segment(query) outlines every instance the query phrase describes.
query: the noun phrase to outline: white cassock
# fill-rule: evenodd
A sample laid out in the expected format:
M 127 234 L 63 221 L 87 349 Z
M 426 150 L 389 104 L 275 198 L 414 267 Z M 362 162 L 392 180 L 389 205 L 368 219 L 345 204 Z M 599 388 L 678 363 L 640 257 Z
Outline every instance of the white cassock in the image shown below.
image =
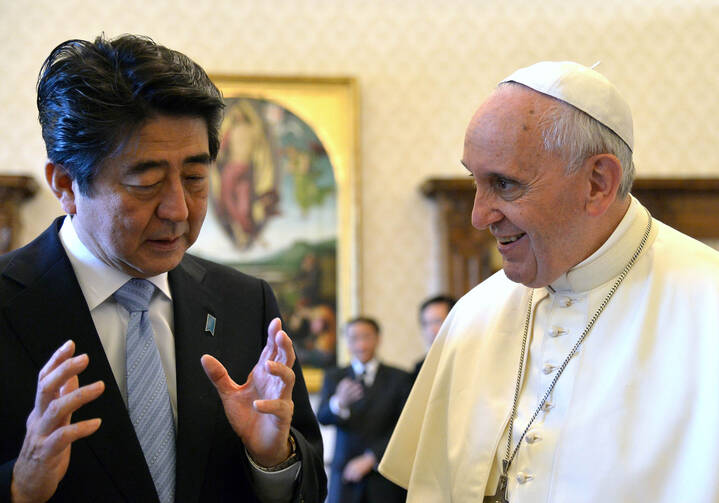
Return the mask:
M 509 470 L 508 496 L 511 503 L 538 502 L 565 503 L 591 502 L 634 503 L 719 502 L 719 253 L 655 220 L 644 250 L 557 383 L 545 409 L 537 417 Z M 465 295 L 452 310 L 430 352 L 408 400 L 379 468 L 382 475 L 409 489 L 408 503 L 481 502 L 485 494 L 494 494 L 507 443 L 508 422 L 511 411 L 530 289 L 511 281 L 500 271 Z M 512 449 L 562 362 L 639 244 L 648 222 L 647 211 L 633 198 L 629 210 L 606 244 L 547 288 L 534 289 L 534 305 L 528 340 L 529 350 L 513 434 Z

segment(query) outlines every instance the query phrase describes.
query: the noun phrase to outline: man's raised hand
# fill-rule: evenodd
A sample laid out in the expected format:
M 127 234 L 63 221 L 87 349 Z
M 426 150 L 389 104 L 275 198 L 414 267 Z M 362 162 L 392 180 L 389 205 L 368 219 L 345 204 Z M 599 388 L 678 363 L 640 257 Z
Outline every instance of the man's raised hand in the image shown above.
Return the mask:
M 26 433 L 20 453 L 14 466 L 11 488 L 11 502 L 18 503 L 27 501 L 38 502 L 47 501 L 55 492 L 59 483 L 66 474 L 70 459 L 71 443 L 92 434 L 100 427 L 101 420 L 97 418 L 71 423 L 72 413 L 101 395 L 105 388 L 102 380 L 79 388 L 78 374 L 87 368 L 90 359 L 85 354 L 73 357 L 76 345 L 71 341 L 67 341 L 51 357 L 39 373 L 35 404 L 26 422 Z
M 253 460 L 261 466 L 270 467 L 279 464 L 290 455 L 289 432 L 294 409 L 292 398 L 295 377 L 292 367 L 295 361 L 295 356 L 291 341 L 282 328 L 280 318 L 275 318 L 269 323 L 267 343 L 245 384 L 239 385 L 231 378 L 223 365 L 211 355 L 203 355 L 201 361 L 205 371 L 219 393 L 226 415 L 235 433 L 239 436 Z

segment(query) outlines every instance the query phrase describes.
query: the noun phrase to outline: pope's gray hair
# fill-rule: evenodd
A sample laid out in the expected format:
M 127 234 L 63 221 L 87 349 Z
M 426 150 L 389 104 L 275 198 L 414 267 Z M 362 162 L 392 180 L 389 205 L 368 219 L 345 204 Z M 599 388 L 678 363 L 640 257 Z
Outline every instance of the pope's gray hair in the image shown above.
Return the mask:
M 613 131 L 597 120 L 573 106 L 559 100 L 555 100 L 554 104 L 550 106 L 539 120 L 539 124 L 543 131 L 543 143 L 546 150 L 561 155 L 567 162 L 567 174 L 571 173 L 579 169 L 584 160 L 594 155 L 608 153 L 617 157 L 622 167 L 622 176 L 617 193 L 618 198 L 623 199 L 629 194 L 635 177 L 635 168 L 632 157 L 632 152 L 628 145 Z M 500 88 L 509 85 L 522 85 L 513 82 L 501 83 Z
M 632 152 L 627 145 L 617 134 L 600 122 L 579 109 L 567 104 L 558 102 L 555 106 L 551 107 L 540 121 L 543 125 L 543 143 L 547 151 L 561 154 L 567 161 L 567 172 L 571 173 L 579 168 L 584 160 L 594 155 L 605 153 L 612 154 L 618 158 L 622 168 L 622 176 L 617 193 L 618 199 L 624 199 L 630 192 L 635 175 L 635 169 L 632 157 Z

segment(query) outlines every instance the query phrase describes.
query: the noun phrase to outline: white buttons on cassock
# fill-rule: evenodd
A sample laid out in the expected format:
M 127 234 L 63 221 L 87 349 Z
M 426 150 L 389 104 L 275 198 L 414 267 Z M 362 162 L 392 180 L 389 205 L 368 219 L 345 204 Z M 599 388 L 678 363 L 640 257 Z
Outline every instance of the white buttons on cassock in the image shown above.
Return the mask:
M 533 444 L 542 440 L 542 438 L 540 434 L 536 432 L 532 431 L 529 431 L 525 437 L 526 442 L 530 444 Z
M 542 409 L 543 411 L 547 412 L 554 407 L 554 404 L 552 402 L 548 400 L 543 404 Z
M 556 366 L 549 363 L 545 363 L 545 365 L 543 367 L 542 372 L 546 375 L 553 373 L 556 368 Z
M 535 477 L 531 474 L 529 474 L 522 472 L 518 472 L 516 476 L 516 480 L 517 480 L 519 484 L 523 484 L 533 479 Z
M 559 299 L 558 300 L 559 306 L 564 308 L 569 307 L 573 304 L 574 300 L 568 297 L 563 297 Z
M 554 326 L 548 331 L 548 335 L 551 337 L 557 337 L 563 335 L 567 333 L 567 331 L 560 327 Z

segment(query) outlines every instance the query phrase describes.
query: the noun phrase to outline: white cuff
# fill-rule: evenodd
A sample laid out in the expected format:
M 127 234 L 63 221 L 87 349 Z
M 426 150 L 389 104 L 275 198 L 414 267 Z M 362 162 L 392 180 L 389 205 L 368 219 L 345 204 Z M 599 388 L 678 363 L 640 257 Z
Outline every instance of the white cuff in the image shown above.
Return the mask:
M 343 419 L 348 419 L 350 416 L 350 410 L 347 408 L 340 408 L 339 403 L 337 396 L 333 395 L 329 401 L 329 407 L 332 412 L 336 415 Z
M 252 459 L 250 455 L 246 452 L 251 468 L 250 473 L 257 498 L 264 503 L 285 503 L 290 502 L 294 493 L 295 483 L 299 475 L 302 464 L 300 460 L 284 469 L 274 472 L 269 472 L 261 469 Z

